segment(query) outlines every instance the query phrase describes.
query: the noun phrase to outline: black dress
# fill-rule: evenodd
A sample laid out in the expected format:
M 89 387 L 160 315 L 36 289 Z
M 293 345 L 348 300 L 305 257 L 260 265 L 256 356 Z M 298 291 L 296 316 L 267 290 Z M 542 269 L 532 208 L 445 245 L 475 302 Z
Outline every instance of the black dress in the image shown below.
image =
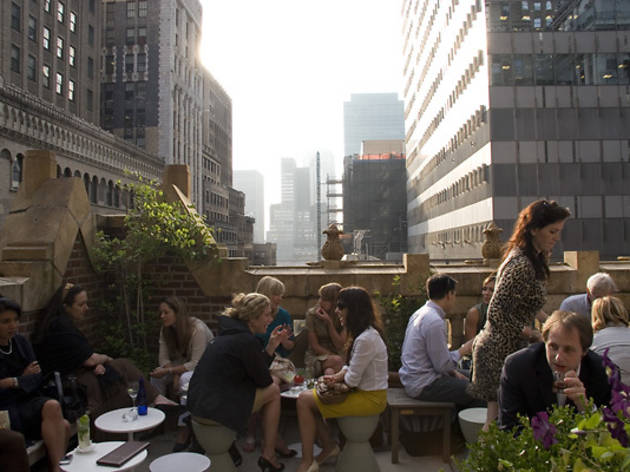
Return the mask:
M 0 353 L 0 379 L 15 376 L 18 380 L 18 388 L 0 389 L 0 410 L 8 410 L 11 423 L 11 429 L 23 433 L 27 439 L 41 439 L 41 411 L 45 402 L 51 399 L 38 393 L 42 380 L 41 374 L 22 375 L 27 366 L 33 362 L 36 358 L 30 343 L 21 335 L 17 334 L 12 337 L 8 346 L 1 346 Z

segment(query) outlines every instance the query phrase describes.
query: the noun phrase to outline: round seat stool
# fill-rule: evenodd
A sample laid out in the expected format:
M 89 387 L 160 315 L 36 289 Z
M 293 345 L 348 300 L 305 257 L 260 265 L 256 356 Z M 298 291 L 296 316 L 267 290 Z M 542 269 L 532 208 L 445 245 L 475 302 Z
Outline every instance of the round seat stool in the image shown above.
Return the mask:
M 478 407 L 479 408 L 470 408 L 462 410 L 458 413 L 458 417 L 460 428 L 467 444 L 476 443 L 479 432 L 485 423 L 486 419 L 487 409 Z
M 212 469 L 223 472 L 236 472 L 237 470 L 229 454 L 229 449 L 236 436 L 236 432 L 218 423 L 214 422 L 202 423 L 193 418 L 192 423 L 193 430 L 197 440 L 204 450 L 211 461 Z
M 188 452 L 179 452 L 165 455 L 152 461 L 149 467 L 150 472 L 170 472 L 174 471 L 191 472 L 204 472 L 210 467 L 211 461 L 209 458 L 201 454 Z
M 335 471 L 339 472 L 353 472 L 357 471 L 366 472 L 376 472 L 381 471 L 379 467 L 370 444 L 369 440 L 378 425 L 379 415 L 365 416 L 343 417 L 337 418 L 337 422 L 340 429 L 347 441 L 338 458 Z

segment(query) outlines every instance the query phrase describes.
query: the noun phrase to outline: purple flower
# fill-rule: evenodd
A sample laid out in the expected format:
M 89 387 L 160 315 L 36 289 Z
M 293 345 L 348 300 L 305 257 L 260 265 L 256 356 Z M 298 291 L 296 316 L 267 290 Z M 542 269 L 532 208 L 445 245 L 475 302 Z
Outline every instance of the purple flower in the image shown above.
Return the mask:
M 538 412 L 531 420 L 531 424 L 533 432 L 534 438 L 542 442 L 544 448 L 549 449 L 554 444 L 558 442 L 555 436 L 557 430 L 555 426 L 549 422 L 549 417 L 547 412 Z
M 602 410 L 604 420 L 606 423 L 609 431 L 614 439 L 617 439 L 623 447 L 628 447 L 629 443 L 629 439 L 625 429 L 625 424 L 614 411 L 607 407 L 603 407 Z

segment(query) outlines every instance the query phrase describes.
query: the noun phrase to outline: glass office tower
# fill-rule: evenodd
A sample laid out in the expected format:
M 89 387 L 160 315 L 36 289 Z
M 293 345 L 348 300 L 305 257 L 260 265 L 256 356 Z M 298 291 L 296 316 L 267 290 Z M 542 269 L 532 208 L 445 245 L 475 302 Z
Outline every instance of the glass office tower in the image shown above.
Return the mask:
M 630 2 L 618 0 L 497 1 L 463 0 L 438 1 L 408 0 L 403 2 L 404 34 L 405 117 L 408 160 L 408 211 L 410 252 L 428 251 L 434 258 L 457 259 L 480 256 L 484 228 L 491 220 L 504 229 L 504 239 L 510 233 L 518 211 L 537 198 L 551 198 L 570 208 L 573 216 L 567 224 L 555 255 L 564 250 L 599 250 L 603 258 L 630 254 L 630 187 L 622 184 L 630 175 Z

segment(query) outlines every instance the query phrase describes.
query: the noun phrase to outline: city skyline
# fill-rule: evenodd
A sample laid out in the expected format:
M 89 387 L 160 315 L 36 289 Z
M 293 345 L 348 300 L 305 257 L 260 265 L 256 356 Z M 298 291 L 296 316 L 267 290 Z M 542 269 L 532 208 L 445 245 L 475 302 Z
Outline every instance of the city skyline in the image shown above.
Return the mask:
M 401 99 L 402 65 L 401 16 L 400 1 L 384 2 L 378 0 L 338 2 L 327 0 L 305 5 L 285 0 L 258 2 L 248 0 L 243 2 L 204 2 L 201 59 L 230 95 L 233 102 L 234 170 L 256 169 L 265 175 L 265 208 L 280 201 L 280 159 L 286 157 L 295 158 L 299 165 L 308 165 L 317 151 L 333 153 L 340 173 L 343 163 L 343 103 L 350 99 L 352 93 L 397 93 Z

